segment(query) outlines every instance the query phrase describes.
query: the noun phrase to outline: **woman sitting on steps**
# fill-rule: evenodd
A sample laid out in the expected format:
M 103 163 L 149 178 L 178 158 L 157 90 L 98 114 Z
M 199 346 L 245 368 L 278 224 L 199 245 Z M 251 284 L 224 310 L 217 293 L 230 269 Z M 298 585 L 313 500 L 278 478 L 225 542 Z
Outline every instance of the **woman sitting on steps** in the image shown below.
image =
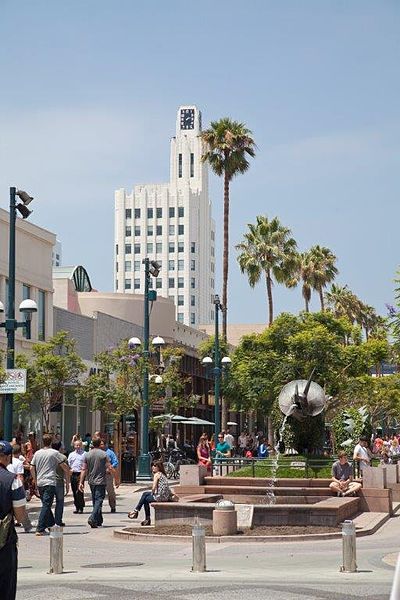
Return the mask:
M 150 504 L 153 502 L 167 502 L 171 500 L 177 500 L 177 496 L 173 495 L 169 486 L 163 463 L 160 459 L 151 463 L 153 478 L 152 491 L 143 492 L 139 502 L 134 510 L 128 513 L 128 518 L 132 519 L 136 519 L 143 505 L 145 514 L 145 520 L 141 522 L 141 526 L 147 526 L 151 524 L 150 513 Z

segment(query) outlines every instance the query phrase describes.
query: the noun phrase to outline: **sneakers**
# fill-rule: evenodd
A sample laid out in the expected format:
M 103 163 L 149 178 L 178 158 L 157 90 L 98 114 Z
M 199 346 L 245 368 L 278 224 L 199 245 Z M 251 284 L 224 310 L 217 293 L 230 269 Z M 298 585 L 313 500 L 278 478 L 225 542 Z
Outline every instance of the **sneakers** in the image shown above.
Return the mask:
M 149 526 L 151 525 L 151 521 L 150 519 L 146 519 L 140 523 L 142 524 L 140 525 L 145 526 Z
M 88 523 L 91 528 L 97 528 L 98 526 L 97 524 L 90 520 L 88 520 Z
M 35 535 L 38 536 L 45 536 L 47 535 L 46 532 L 47 531 L 36 531 Z
M 131 519 L 135 519 L 137 518 L 139 513 L 136 509 L 128 513 L 128 518 Z

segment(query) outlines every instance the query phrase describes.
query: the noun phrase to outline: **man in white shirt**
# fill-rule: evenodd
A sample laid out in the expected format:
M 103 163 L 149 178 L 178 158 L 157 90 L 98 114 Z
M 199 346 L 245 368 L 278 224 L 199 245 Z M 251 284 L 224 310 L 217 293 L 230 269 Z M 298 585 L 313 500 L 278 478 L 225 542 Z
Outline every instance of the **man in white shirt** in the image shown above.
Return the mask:
M 355 446 L 353 456 L 353 460 L 358 463 L 361 477 L 365 468 L 370 466 L 372 455 L 368 447 L 368 438 L 365 436 L 361 436 L 359 439 L 359 443 Z
M 12 461 L 7 467 L 8 471 L 15 474 L 17 478 L 21 480 L 23 484 L 24 478 L 24 472 L 23 461 L 20 460 L 21 448 L 18 444 L 14 444 L 12 454 Z
M 227 429 L 224 436 L 224 441 L 230 445 L 231 451 L 234 447 L 235 443 L 234 436 L 230 433 L 230 429 L 228 427 Z

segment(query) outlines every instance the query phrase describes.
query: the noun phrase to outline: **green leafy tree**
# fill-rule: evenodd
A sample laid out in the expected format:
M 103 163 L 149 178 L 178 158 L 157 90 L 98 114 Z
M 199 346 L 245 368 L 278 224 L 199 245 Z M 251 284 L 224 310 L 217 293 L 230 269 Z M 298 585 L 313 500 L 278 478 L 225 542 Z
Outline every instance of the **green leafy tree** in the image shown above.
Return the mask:
M 202 159 L 209 164 L 213 172 L 224 179 L 224 187 L 223 264 L 223 279 L 222 302 L 224 309 L 222 317 L 222 333 L 225 340 L 227 336 L 228 278 L 229 250 L 229 219 L 230 183 L 234 177 L 247 171 L 250 165 L 248 158 L 255 156 L 256 146 L 250 130 L 243 124 L 226 117 L 219 120 L 211 122 L 210 127 L 201 134 L 205 146 L 205 150 Z
M 165 409 L 169 412 L 174 412 L 180 407 L 193 400 L 187 389 L 190 380 L 181 374 L 181 363 L 183 355 L 183 349 L 176 347 L 169 347 L 163 350 L 162 357 L 164 368 L 160 369 L 159 365 L 151 359 L 144 359 L 139 348 L 129 348 L 127 340 L 123 340 L 118 346 L 99 353 L 95 358 L 97 366 L 96 373 L 87 377 L 78 393 L 84 398 L 91 398 L 96 409 L 103 411 L 114 416 L 116 420 L 138 408 L 142 405 L 142 390 L 144 371 L 147 365 L 149 376 L 149 398 L 150 406 L 161 399 L 165 402 Z M 162 383 L 156 383 L 156 377 L 162 370 Z
M 332 397 L 328 405 L 332 418 L 345 408 L 354 404 L 357 408 L 363 404 L 367 405 L 369 414 L 373 414 L 373 405 L 379 406 L 378 395 L 370 394 L 369 399 L 364 398 L 367 394 L 358 395 L 357 391 L 361 388 L 361 380 L 367 380 L 371 387 L 376 379 L 386 380 L 388 377 L 374 378 L 369 375 L 370 368 L 386 357 L 390 350 L 386 340 L 370 339 L 363 342 L 353 339 L 353 325 L 343 317 L 337 319 L 327 311 L 318 313 L 303 313 L 298 316 L 282 314 L 262 333 L 244 337 L 232 356 L 231 380 L 227 392 L 230 396 L 232 405 L 243 410 L 256 410 L 267 416 L 276 414 L 281 419 L 280 413 L 275 410 L 278 395 L 284 384 L 295 379 L 307 379 L 314 368 L 313 379 L 325 389 L 327 395 Z M 322 438 L 323 428 L 316 418 L 308 419 L 302 424 L 295 423 L 293 419 L 289 418 L 292 428 L 296 435 L 296 445 L 310 449 L 311 441 L 317 446 L 317 440 Z M 391 404 L 395 403 L 395 394 L 391 394 Z
M 260 280 L 261 276 L 265 276 L 268 304 L 268 320 L 270 326 L 273 321 L 273 306 L 272 287 L 275 280 L 290 287 L 293 285 L 293 274 L 297 264 L 296 242 L 291 236 L 291 231 L 282 225 L 276 216 L 271 221 L 265 216 L 258 216 L 255 225 L 249 223 L 248 230 L 244 235 L 244 240 L 235 247 L 239 251 L 238 260 L 241 271 L 247 274 L 250 286 L 254 287 Z
M 56 334 L 47 342 L 35 343 L 32 348 L 32 357 L 20 354 L 16 358 L 17 367 L 27 369 L 27 393 L 16 396 L 17 405 L 21 410 L 26 409 L 33 400 L 39 401 L 45 430 L 49 431 L 49 422 L 51 409 L 63 402 L 65 386 L 79 386 L 79 376 L 87 369 L 76 351 L 76 343 L 67 332 L 61 331 Z

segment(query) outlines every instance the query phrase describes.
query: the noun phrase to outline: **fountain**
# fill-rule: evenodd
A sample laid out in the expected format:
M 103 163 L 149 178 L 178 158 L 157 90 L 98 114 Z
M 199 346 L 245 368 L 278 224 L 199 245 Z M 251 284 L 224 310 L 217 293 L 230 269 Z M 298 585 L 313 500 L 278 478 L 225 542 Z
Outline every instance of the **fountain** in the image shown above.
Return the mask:
M 267 487 L 266 498 L 267 504 L 271 505 L 276 503 L 276 499 L 274 491 L 277 477 L 277 471 L 279 466 L 280 446 L 288 419 L 291 416 L 302 422 L 307 417 L 319 415 L 324 409 L 326 404 L 326 398 L 323 388 L 316 383 L 312 381 L 315 370 L 314 368 L 308 380 L 295 380 L 290 382 L 283 387 L 278 398 L 278 402 L 280 409 L 284 416 L 279 432 L 277 442 L 275 446 L 275 455 L 273 459 L 271 478 Z

